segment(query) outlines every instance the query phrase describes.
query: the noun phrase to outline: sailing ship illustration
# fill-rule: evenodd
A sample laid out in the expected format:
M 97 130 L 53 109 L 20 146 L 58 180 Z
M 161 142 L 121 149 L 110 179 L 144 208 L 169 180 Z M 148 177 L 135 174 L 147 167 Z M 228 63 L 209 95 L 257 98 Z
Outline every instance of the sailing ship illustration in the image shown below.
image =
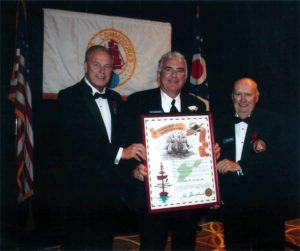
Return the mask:
M 159 175 L 158 174 L 157 179 L 160 183 L 155 187 L 157 187 L 161 188 L 161 190 L 159 194 L 160 198 L 164 203 L 166 202 L 168 198 L 168 194 L 169 194 L 166 190 L 166 188 L 171 186 L 168 182 L 168 175 L 166 175 L 163 164 L 161 162 L 160 166 Z
M 188 143 L 187 138 L 184 132 L 178 131 L 176 131 L 167 138 L 166 146 L 167 154 L 178 157 L 185 157 L 189 152 L 190 147 L 191 147 Z

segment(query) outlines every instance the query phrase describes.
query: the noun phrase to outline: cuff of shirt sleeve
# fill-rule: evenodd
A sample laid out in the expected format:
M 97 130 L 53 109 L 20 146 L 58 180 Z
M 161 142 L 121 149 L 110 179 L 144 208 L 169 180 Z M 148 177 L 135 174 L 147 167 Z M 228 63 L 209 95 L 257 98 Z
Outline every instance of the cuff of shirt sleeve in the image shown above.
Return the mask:
M 118 151 L 117 155 L 114 162 L 115 165 L 118 165 L 121 159 L 122 153 L 123 153 L 123 149 L 121 146 Z
M 239 162 L 237 162 L 239 166 L 240 167 L 237 171 L 238 176 L 244 176 L 244 174 L 241 167 Z

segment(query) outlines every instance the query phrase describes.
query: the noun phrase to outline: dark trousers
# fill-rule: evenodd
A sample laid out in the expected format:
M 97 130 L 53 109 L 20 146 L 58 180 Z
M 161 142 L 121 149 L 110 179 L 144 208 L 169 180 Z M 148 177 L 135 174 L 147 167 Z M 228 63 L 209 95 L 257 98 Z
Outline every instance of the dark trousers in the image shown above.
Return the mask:
M 284 250 L 285 230 L 284 225 L 284 221 L 280 219 L 280 217 L 272 215 L 272 213 L 258 216 L 254 217 L 251 213 L 242 213 L 244 214 L 227 215 L 224 219 L 224 235 L 226 250 L 274 250 Z
M 74 214 L 73 212 L 69 212 L 69 215 L 65 217 L 63 224 L 63 231 L 62 250 L 73 250 L 71 251 L 80 250 L 101 250 L 105 251 L 112 250 L 113 244 L 113 226 L 112 219 L 110 214 L 106 214 L 94 212 L 90 212 L 83 215 Z
M 171 249 L 175 251 L 176 250 L 195 250 L 195 246 L 197 227 L 197 218 L 196 211 L 183 211 L 163 213 L 156 213 L 152 214 L 146 213 L 139 217 L 141 247 L 139 248 L 142 250 L 164 250 L 166 245 L 167 240 L 169 233 L 171 236 Z

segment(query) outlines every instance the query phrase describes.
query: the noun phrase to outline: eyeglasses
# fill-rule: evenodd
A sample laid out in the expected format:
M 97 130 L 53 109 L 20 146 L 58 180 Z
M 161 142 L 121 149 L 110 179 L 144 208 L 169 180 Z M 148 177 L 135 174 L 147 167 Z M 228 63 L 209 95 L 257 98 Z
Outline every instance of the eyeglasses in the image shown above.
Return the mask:
M 179 68 L 165 67 L 164 69 L 163 67 L 163 71 L 168 74 L 175 73 L 179 74 L 183 74 L 185 73 L 185 69 L 183 68 Z

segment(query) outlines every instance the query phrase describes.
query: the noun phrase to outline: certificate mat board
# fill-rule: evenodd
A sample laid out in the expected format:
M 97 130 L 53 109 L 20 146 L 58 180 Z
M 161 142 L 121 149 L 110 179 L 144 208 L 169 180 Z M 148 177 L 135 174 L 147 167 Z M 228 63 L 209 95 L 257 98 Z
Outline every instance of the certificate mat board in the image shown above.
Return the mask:
M 208 207 L 219 203 L 219 195 L 218 178 L 216 168 L 216 164 L 213 147 L 214 143 L 211 114 L 209 113 L 189 115 L 152 115 L 142 116 L 143 137 L 147 155 L 146 164 L 148 168 L 148 176 L 145 182 L 147 193 L 148 208 L 150 213 L 181 210 L 204 207 Z

